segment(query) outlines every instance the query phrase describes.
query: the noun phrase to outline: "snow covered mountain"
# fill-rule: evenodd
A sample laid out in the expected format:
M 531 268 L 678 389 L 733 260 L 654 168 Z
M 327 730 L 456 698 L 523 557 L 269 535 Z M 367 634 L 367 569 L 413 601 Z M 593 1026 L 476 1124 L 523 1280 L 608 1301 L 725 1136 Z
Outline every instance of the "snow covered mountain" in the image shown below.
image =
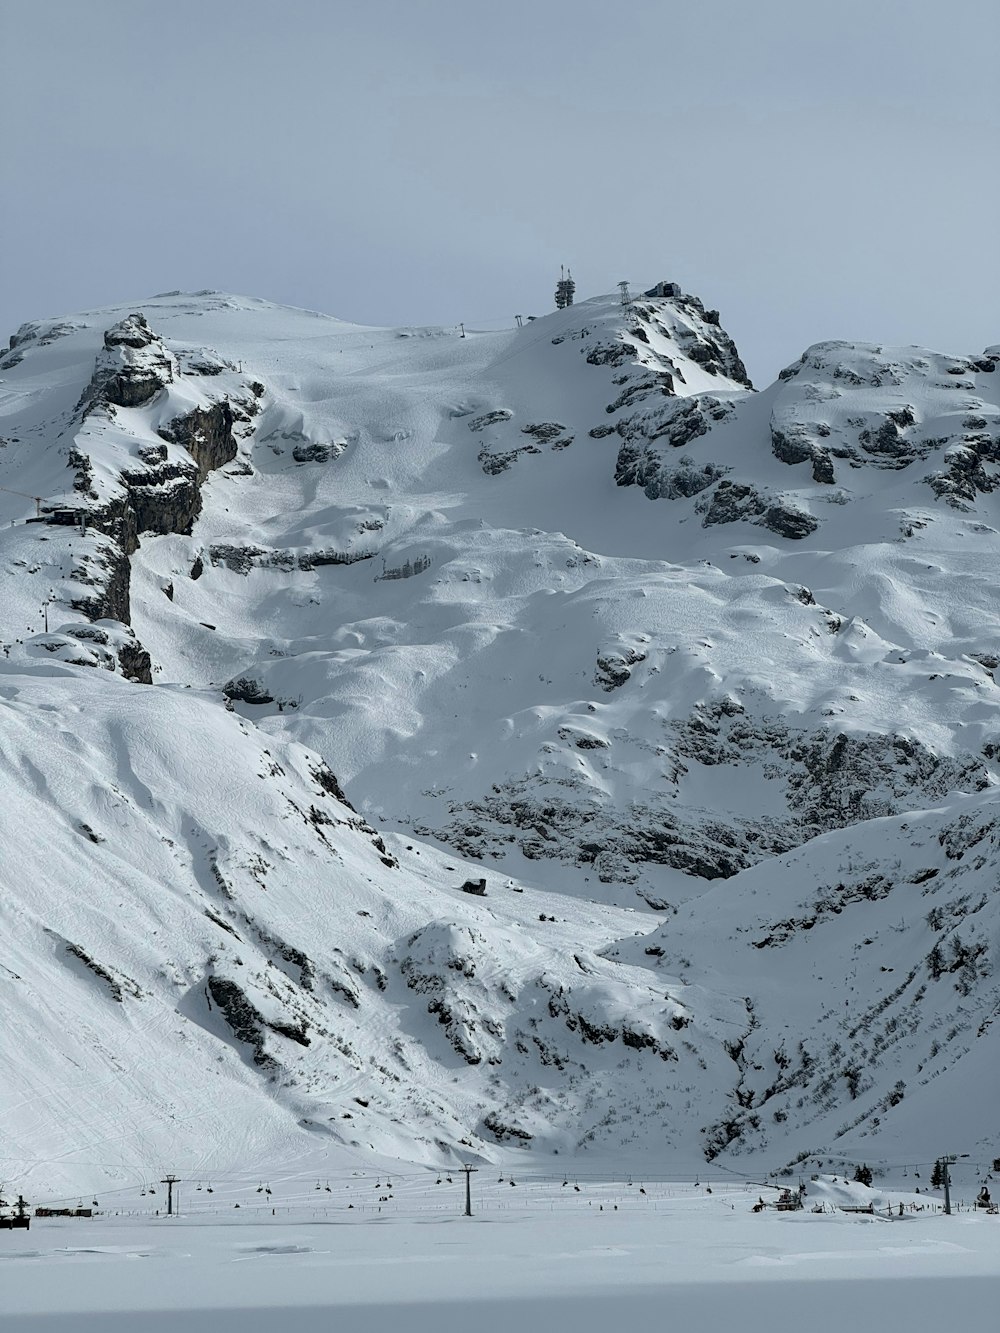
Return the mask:
M 996 595 L 1000 437 L 1000 348 L 973 356 L 822 342 L 757 393 L 716 313 L 664 282 L 630 305 L 599 297 L 503 333 L 371 328 L 221 293 L 180 294 L 21 328 L 0 360 L 0 743 L 4 758 L 3 1030 L 3 1173 L 55 1183 L 131 1177 L 150 1158 L 204 1165 L 346 1151 L 428 1160 L 554 1150 L 667 1161 L 790 1161 L 805 1153 L 940 1153 L 942 1137 L 988 1151 L 1000 1081 L 997 880 L 1000 624 Z

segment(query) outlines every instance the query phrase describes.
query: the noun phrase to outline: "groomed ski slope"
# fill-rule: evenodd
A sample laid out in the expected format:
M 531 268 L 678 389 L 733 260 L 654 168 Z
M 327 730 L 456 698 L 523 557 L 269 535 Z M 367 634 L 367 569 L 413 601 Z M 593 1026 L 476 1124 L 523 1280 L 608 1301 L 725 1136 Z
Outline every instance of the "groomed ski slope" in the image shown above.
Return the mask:
M 750 1213 L 758 1190 L 664 1186 L 655 1202 L 638 1199 L 638 1185 L 602 1190 L 584 1182 L 591 1199 L 572 1207 L 561 1190 L 522 1183 L 532 1196 L 521 1208 L 476 1193 L 473 1218 L 412 1208 L 395 1220 L 317 1221 L 304 1216 L 222 1223 L 203 1217 L 34 1222 L 30 1233 L 15 1233 L 4 1242 L 4 1327 L 41 1331 L 176 1328 L 258 1333 L 290 1318 L 305 1333 L 336 1327 L 348 1333 L 387 1333 L 403 1324 L 415 1330 L 456 1330 L 472 1326 L 497 1333 L 519 1320 L 528 1328 L 570 1328 L 599 1333 L 614 1325 L 671 1324 L 694 1329 L 739 1328 L 764 1333 L 779 1319 L 800 1320 L 819 1333 L 836 1333 L 848 1320 L 862 1327 L 898 1325 L 924 1333 L 952 1319 L 967 1327 L 988 1323 L 997 1296 L 996 1219 L 961 1213 L 951 1217 L 907 1212 L 903 1219 L 835 1213 Z M 818 1185 L 820 1196 L 848 1201 L 851 1191 Z

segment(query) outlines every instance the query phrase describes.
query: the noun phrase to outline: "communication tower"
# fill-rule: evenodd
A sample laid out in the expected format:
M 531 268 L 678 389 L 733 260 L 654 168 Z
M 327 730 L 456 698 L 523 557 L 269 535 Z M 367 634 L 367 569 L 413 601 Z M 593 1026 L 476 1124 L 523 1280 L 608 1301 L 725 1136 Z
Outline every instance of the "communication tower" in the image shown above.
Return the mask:
M 560 279 L 557 283 L 555 291 L 555 302 L 557 309 L 563 309 L 574 304 L 575 283 L 569 270 L 561 266 L 560 271 Z

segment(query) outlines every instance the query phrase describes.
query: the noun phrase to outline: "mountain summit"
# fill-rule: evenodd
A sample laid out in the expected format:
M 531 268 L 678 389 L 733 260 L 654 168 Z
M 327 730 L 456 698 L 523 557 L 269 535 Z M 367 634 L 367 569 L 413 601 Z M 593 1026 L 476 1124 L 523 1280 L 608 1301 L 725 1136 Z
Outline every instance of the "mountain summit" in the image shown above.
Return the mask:
M 995 596 L 1000 448 L 1000 349 L 962 356 L 861 344 L 820 342 L 758 393 L 717 313 L 665 281 L 630 302 L 598 296 L 500 334 L 426 327 L 376 330 L 221 292 L 180 294 L 21 327 L 0 359 L 0 743 L 4 764 L 4 1105 L 8 1168 L 50 1184 L 126 1178 L 148 1157 L 212 1164 L 326 1153 L 433 1161 L 556 1151 L 671 1163 L 940 1153 L 942 1133 L 988 1151 L 1000 1068 L 997 899 L 1000 622 Z

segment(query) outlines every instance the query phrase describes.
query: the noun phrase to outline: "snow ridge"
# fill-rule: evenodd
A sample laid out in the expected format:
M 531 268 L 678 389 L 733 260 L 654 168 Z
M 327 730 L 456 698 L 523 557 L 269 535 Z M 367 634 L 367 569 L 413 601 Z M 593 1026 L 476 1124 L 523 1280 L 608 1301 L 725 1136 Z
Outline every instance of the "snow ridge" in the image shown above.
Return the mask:
M 601 296 L 504 333 L 369 329 L 224 293 L 180 294 L 21 328 L 0 360 L 0 573 L 5 611 L 0 672 L 7 864 L 23 867 L 4 904 L 9 1024 L 2 1056 L 19 1077 L 3 1094 L 10 1156 L 50 1183 L 89 1181 L 85 1142 L 116 1180 L 169 1143 L 199 1163 L 321 1151 L 430 1161 L 560 1151 L 782 1162 L 826 1148 L 926 1147 L 944 1123 L 985 1145 L 984 1079 L 996 1091 L 997 644 L 995 467 L 1000 460 L 1000 352 L 969 356 L 821 342 L 758 394 L 716 312 L 664 282 L 630 303 Z

